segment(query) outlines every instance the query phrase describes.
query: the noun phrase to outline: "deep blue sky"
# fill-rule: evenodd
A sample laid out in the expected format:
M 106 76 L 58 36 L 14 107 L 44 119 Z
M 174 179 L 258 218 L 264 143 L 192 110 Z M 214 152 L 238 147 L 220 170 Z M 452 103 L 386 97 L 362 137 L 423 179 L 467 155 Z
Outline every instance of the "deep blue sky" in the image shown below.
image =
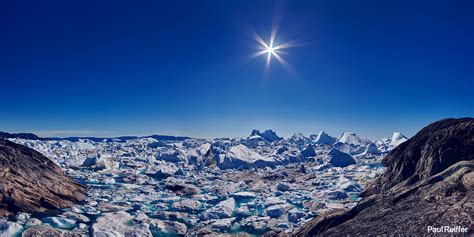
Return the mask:
M 447 117 L 474 116 L 474 9 L 472 1 L 344 1 L 340 0 L 292 1 L 282 4 L 271 1 L 105 1 L 12 1 L 1 7 L 0 68 L 0 98 L 3 102 L 0 114 L 0 130 L 15 132 L 35 132 L 46 136 L 93 135 L 102 136 L 134 134 L 181 134 L 199 137 L 246 137 L 252 129 L 273 129 L 286 137 L 297 131 L 309 135 L 323 129 L 336 136 L 345 131 L 351 131 L 365 137 L 388 137 L 395 129 L 410 136 L 431 121 Z M 282 42 L 297 39 L 306 44 L 286 51 L 285 59 L 295 68 L 297 75 L 290 74 L 274 60 L 267 77 L 263 76 L 264 58 L 247 61 L 246 57 L 255 51 L 257 44 L 247 33 L 252 30 L 268 40 L 275 7 L 281 20 L 277 40 Z

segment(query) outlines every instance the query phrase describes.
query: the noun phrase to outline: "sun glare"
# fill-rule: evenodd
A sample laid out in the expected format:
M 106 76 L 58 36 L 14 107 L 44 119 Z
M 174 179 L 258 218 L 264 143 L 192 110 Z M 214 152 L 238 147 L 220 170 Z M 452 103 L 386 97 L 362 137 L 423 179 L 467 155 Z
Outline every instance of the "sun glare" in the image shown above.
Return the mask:
M 266 51 L 270 56 L 274 54 L 275 53 L 276 53 L 274 48 L 272 46 L 268 46 L 266 50 Z
M 298 46 L 298 44 L 294 41 L 283 43 L 276 45 L 274 44 L 276 36 L 276 27 L 272 32 L 270 39 L 268 43 L 263 40 L 258 34 L 254 33 L 253 32 L 252 37 L 257 41 L 260 51 L 256 52 L 251 55 L 251 58 L 255 58 L 261 56 L 266 56 L 265 69 L 265 73 L 267 73 L 269 69 L 272 57 L 275 57 L 280 64 L 288 71 L 293 73 L 294 69 L 279 55 L 283 53 L 280 50 Z

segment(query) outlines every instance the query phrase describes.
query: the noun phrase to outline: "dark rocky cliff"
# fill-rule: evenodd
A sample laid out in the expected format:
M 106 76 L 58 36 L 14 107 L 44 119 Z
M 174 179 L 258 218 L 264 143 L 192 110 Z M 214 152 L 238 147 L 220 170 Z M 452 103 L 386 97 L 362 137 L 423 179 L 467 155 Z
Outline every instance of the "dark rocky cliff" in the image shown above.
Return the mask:
M 436 122 L 424 128 L 413 137 L 400 145 L 384 158 L 383 163 L 387 168 L 386 172 L 364 191 L 362 200 L 351 210 L 327 213 L 309 222 L 295 234 L 301 236 L 311 236 L 315 235 L 330 236 L 379 234 L 394 235 L 402 234 L 409 235 L 421 235 L 432 234 L 427 232 L 428 226 L 436 227 L 447 226 L 453 227 L 459 226 L 468 228 L 468 234 L 473 234 L 474 212 L 474 118 L 463 118 L 461 119 L 447 119 Z
M 59 208 L 71 206 L 75 202 L 83 200 L 85 188 L 75 182 L 64 174 L 60 167 L 43 155 L 29 148 L 6 140 L 0 139 L 0 217 L 5 216 L 17 212 L 42 213 Z

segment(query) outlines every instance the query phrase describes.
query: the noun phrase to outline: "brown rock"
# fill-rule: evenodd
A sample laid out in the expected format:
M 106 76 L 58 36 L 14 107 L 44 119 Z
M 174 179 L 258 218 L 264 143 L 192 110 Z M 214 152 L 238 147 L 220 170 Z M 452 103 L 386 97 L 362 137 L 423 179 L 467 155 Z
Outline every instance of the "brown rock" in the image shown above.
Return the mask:
M 381 193 L 390 189 L 397 184 L 401 186 L 408 186 L 422 180 L 424 180 L 444 170 L 450 166 L 462 160 L 474 160 L 474 119 L 470 118 L 464 118 L 462 119 L 447 119 L 436 122 L 424 128 L 412 138 L 397 147 L 385 157 L 382 163 L 387 167 L 387 171 L 362 194 L 365 196 Z
M 468 235 L 473 233 L 474 213 L 474 119 L 470 118 L 448 119 L 436 122 L 424 128 L 412 138 L 400 145 L 384 158 L 383 162 L 388 170 L 379 178 L 363 193 L 364 197 L 352 210 L 327 213 L 309 222 L 294 234 L 301 236 L 321 235 L 326 236 L 367 235 L 434 235 L 427 231 L 428 226 L 436 227 L 447 226 L 460 226 L 468 229 Z
M 85 188 L 75 182 L 64 174 L 60 167 L 43 155 L 29 148 L 6 140 L 0 139 L 0 216 L 4 216 L 16 212 L 43 213 L 52 210 L 71 206 L 74 203 L 83 200 Z

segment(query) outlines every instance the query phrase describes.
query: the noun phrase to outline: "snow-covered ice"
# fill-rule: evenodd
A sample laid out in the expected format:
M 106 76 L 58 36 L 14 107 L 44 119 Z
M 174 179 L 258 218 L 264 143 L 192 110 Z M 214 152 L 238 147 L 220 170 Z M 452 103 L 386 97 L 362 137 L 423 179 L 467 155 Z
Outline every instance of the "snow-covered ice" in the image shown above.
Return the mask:
M 26 213 L 18 214 L 14 220 L 0 220 L 0 235 L 19 233 L 25 230 L 38 233 L 55 228 L 61 233 L 102 236 L 159 236 L 163 234 L 179 235 L 233 233 L 261 234 L 275 229 L 282 229 L 289 233 L 302 225 L 305 221 L 333 208 L 351 208 L 359 199 L 359 194 L 368 183 L 384 171 L 381 160 L 388 152 L 407 138 L 397 132 L 390 138 L 370 141 L 348 132 L 337 139 L 323 132 L 307 137 L 299 132 L 288 139 L 280 138 L 272 129 L 261 133 L 257 129 L 246 139 L 237 138 L 160 140 L 151 137 L 141 138 L 92 140 L 80 139 L 76 141 L 62 140 L 36 140 L 10 139 L 15 142 L 31 147 L 49 157 L 63 168 L 67 174 L 89 187 L 85 202 L 63 210 L 59 213 L 46 216 L 31 215 Z

